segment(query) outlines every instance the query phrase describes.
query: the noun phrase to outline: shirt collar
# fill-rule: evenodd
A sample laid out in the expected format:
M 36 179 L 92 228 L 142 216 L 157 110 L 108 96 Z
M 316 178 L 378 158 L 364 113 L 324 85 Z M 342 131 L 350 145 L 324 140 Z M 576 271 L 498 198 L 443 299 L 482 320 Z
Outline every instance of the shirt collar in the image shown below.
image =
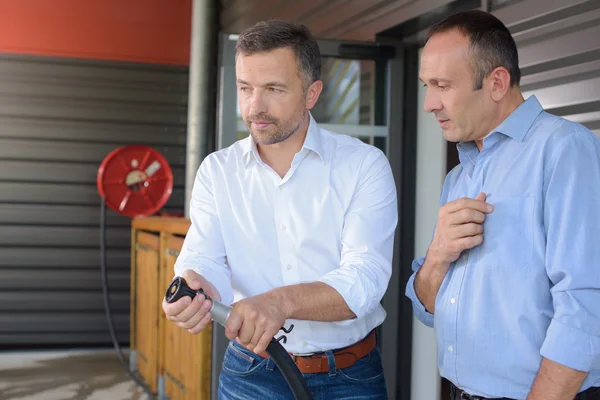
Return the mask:
M 487 136 L 484 138 L 483 145 L 484 150 L 492 148 L 495 144 L 500 142 L 508 137 L 521 142 L 524 140 L 527 133 L 540 113 L 544 110 L 535 95 L 531 95 L 527 100 L 522 103 L 496 128 Z M 459 161 L 469 172 L 475 163 L 475 160 L 479 154 L 479 150 L 474 141 L 461 142 L 456 145 L 459 153 Z M 503 135 L 494 134 L 499 133 Z
M 314 119 L 311 113 L 309 111 L 309 125 L 306 137 L 302 148 L 305 149 L 305 148 L 317 154 L 323 162 L 326 162 L 326 156 L 323 145 L 322 140 L 322 135 L 320 129 L 318 125 Z
M 493 132 L 498 132 L 520 142 L 524 140 L 527 133 L 538 116 L 544 109 L 534 94 L 525 101 L 518 106 Z
M 256 144 L 253 139 L 251 135 L 247 135 L 249 136 L 245 139 L 244 146 L 243 159 L 245 163 L 245 165 L 248 165 L 253 156 L 258 155 L 257 150 Z
M 323 162 L 326 162 L 326 156 L 322 140 L 322 136 L 318 125 L 309 111 L 309 124 L 307 132 L 301 151 L 305 149 L 313 152 L 318 155 Z M 253 156 L 258 160 L 259 158 L 256 144 L 251 135 L 249 135 L 244 145 L 243 158 L 246 166 L 248 165 Z

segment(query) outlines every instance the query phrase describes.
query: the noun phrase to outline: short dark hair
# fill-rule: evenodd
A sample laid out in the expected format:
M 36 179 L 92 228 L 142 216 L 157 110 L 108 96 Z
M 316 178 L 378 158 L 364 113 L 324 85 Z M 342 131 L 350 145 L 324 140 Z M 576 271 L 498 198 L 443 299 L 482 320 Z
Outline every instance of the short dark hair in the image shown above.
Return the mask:
M 281 48 L 289 48 L 293 50 L 296 56 L 299 70 L 302 74 L 306 88 L 312 83 L 320 79 L 321 69 L 321 57 L 318 45 L 311 33 L 306 26 L 279 20 L 270 20 L 256 23 L 255 25 L 245 30 L 239 35 L 236 46 L 236 54 L 250 55 L 256 53 L 265 52 Z
M 473 10 L 450 15 L 440 22 L 431 27 L 426 36 L 426 41 L 436 34 L 450 31 L 456 29 L 469 38 L 472 60 L 471 64 L 475 78 L 474 91 L 482 88 L 483 81 L 496 67 L 503 67 L 507 69 L 511 78 L 510 82 L 511 86 L 519 86 L 521 74 L 516 43 L 507 27 L 497 18 L 491 14 L 480 10 Z

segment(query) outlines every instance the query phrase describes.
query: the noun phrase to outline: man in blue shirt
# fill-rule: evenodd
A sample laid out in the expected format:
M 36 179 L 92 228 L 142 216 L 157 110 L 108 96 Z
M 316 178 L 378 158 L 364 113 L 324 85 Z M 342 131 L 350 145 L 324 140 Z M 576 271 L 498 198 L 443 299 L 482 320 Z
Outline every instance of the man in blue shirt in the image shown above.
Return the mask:
M 431 29 L 422 56 L 420 78 L 427 88 L 424 110 L 434 113 L 447 140 L 458 143 L 460 164 L 448 174 L 442 189 L 439 214 L 433 238 L 425 257 L 415 260 L 406 292 L 420 321 L 436 330 L 439 373 L 451 382 L 453 399 L 505 398 L 535 400 L 574 399 L 600 399 L 600 140 L 583 126 L 546 113 L 534 95 L 524 100 L 519 88 L 520 73 L 516 46 L 507 28 L 490 14 L 478 10 L 452 15 Z

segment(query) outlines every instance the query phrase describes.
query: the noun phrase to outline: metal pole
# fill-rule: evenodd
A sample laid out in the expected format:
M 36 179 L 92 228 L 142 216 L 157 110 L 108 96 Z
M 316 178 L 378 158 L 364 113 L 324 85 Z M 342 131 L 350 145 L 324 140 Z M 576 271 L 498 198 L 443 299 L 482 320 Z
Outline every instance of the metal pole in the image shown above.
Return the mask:
M 215 61 L 213 55 L 214 30 L 213 26 L 216 14 L 214 0 L 193 0 L 192 7 L 191 41 L 190 52 L 189 81 L 187 132 L 185 193 L 185 216 L 189 218 L 189 208 L 192 190 L 198 168 L 203 159 L 209 154 L 209 134 L 212 118 L 210 114 L 213 109 L 212 105 L 215 100 L 211 82 L 212 65 Z

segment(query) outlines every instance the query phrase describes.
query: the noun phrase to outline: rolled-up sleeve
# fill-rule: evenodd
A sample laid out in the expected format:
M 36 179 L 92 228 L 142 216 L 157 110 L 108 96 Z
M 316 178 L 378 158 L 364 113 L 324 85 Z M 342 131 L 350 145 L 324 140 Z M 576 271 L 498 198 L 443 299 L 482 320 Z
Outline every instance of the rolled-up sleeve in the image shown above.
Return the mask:
M 233 302 L 233 292 L 231 286 L 231 272 L 226 262 L 226 254 L 215 199 L 213 193 L 210 166 L 212 156 L 208 156 L 202 163 L 197 172 L 191 196 L 189 213 L 191 225 L 183 243 L 182 249 L 175 263 L 174 272 L 176 276 L 181 276 L 185 270 L 192 270 L 201 275 L 215 286 L 221 297 L 221 302 L 228 305 Z
M 424 260 L 424 256 L 413 261 L 412 266 L 413 273 L 409 279 L 406 286 L 405 294 L 411 301 L 413 305 L 413 310 L 415 315 L 418 319 L 420 321 L 427 326 L 432 327 L 434 326 L 434 315 L 428 312 L 418 297 L 415 290 L 414 286 L 416 274 L 423 264 Z
M 339 292 L 352 312 L 359 318 L 371 313 L 379 303 L 387 289 L 392 270 L 392 262 L 395 230 L 398 222 L 398 214 L 396 188 L 392 172 L 388 160 L 380 150 L 374 149 L 363 162 L 357 187 L 345 217 L 341 240 L 342 244 L 340 267 L 326 274 L 319 279 Z
M 554 313 L 541 349 L 542 356 L 573 369 L 587 372 L 593 369 L 600 369 L 600 243 L 600 142 L 589 132 L 577 131 L 564 139 L 548 164 L 544 184 L 544 219 L 547 245 L 546 256 L 546 270 L 552 285 L 551 291 Z

